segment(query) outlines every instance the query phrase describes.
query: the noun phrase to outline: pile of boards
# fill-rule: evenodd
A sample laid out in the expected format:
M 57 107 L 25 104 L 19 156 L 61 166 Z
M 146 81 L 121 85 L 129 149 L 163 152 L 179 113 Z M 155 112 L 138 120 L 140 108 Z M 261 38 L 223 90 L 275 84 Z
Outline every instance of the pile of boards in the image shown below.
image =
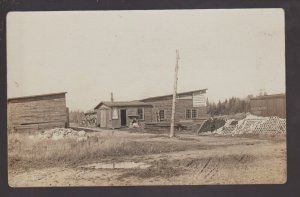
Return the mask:
M 83 116 L 81 124 L 83 126 L 92 127 L 96 127 L 97 125 L 97 115 L 95 114 L 89 114 L 84 116 Z
M 78 131 L 68 128 L 55 128 L 53 129 L 47 130 L 39 134 L 39 138 L 42 139 L 47 139 L 58 140 L 68 138 L 72 138 L 77 140 L 78 141 L 86 141 L 88 136 L 87 135 L 85 131 L 81 130 L 82 131 Z
M 198 129 L 197 133 L 210 132 L 220 128 L 226 124 L 226 121 L 222 118 L 211 118 L 202 123 L 201 127 Z
M 233 135 L 231 136 L 238 135 L 250 134 L 259 135 L 285 135 L 286 133 L 286 119 L 284 119 L 274 116 L 276 117 L 261 117 L 252 115 L 248 115 L 247 117 L 239 121 L 232 119 L 226 121 L 225 125 L 216 130 L 212 132 L 212 134 L 225 135 Z

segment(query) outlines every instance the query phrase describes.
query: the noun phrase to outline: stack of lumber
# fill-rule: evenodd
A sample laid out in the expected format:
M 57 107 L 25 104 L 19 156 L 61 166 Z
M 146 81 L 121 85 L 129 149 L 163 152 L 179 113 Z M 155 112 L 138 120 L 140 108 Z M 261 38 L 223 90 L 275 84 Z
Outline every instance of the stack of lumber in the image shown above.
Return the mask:
M 211 118 L 207 120 L 201 125 L 201 128 L 199 128 L 198 133 L 204 132 L 211 131 L 211 132 L 225 125 L 226 121 L 222 118 Z
M 224 126 L 220 128 L 213 132 L 213 134 L 224 135 L 242 135 L 246 134 L 263 135 L 285 135 L 286 133 L 286 119 L 284 119 L 274 116 L 276 117 L 262 117 L 250 115 L 249 114 L 246 118 L 239 121 L 238 122 L 233 120 L 228 120 Z
M 81 124 L 83 126 L 92 127 L 96 127 L 97 125 L 97 114 L 94 114 L 90 115 L 86 115 L 84 116 L 82 121 Z

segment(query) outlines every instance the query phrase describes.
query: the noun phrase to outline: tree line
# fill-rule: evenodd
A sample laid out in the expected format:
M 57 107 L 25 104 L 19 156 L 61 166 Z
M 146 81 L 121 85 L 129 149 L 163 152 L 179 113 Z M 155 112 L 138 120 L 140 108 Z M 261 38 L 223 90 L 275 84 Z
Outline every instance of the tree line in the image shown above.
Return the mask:
M 70 110 L 69 115 L 69 119 L 70 123 L 75 123 L 80 124 L 82 121 L 84 116 L 84 112 L 80 110 Z
M 245 98 L 232 97 L 223 101 L 218 101 L 217 103 L 213 102 L 209 102 L 208 98 L 207 101 L 207 113 L 210 115 L 225 115 L 241 113 L 245 113 L 250 112 L 250 98 L 254 97 L 251 95 L 250 95 Z

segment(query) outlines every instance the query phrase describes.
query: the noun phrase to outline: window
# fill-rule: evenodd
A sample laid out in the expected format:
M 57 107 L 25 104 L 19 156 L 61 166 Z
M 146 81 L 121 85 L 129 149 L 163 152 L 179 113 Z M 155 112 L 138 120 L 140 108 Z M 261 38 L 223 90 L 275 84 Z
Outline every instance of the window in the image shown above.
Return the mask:
M 138 108 L 137 115 L 138 113 L 138 119 L 143 120 L 144 118 L 144 109 L 142 108 Z
M 191 117 L 191 110 L 190 109 L 186 109 L 186 119 L 190 119 Z
M 198 109 L 186 109 L 186 119 L 197 118 L 198 117 L 197 110 Z
M 159 119 L 160 121 L 165 119 L 165 111 L 163 110 L 159 110 Z
M 113 108 L 112 117 L 112 119 L 118 119 L 118 109 L 117 108 Z
M 197 110 L 196 109 L 192 109 L 192 118 L 197 118 Z

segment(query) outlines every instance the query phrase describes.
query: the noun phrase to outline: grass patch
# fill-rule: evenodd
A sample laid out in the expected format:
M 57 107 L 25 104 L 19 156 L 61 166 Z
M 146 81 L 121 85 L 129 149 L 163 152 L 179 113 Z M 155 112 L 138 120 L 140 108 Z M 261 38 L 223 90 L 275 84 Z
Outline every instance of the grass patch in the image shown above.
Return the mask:
M 186 142 L 175 139 L 175 141 L 170 139 L 162 140 L 150 139 L 146 137 L 142 136 L 139 138 L 131 138 L 130 135 L 126 137 L 122 136 L 101 135 L 90 138 L 84 142 L 76 142 L 76 139 L 68 138 L 56 140 L 46 139 L 40 139 L 36 137 L 18 133 L 10 133 L 8 139 L 8 151 L 9 169 L 24 168 L 24 169 L 33 168 L 41 168 L 57 166 L 77 165 L 111 157 L 142 155 L 164 153 L 182 151 L 193 148 L 199 148 L 199 145 L 188 142 Z

